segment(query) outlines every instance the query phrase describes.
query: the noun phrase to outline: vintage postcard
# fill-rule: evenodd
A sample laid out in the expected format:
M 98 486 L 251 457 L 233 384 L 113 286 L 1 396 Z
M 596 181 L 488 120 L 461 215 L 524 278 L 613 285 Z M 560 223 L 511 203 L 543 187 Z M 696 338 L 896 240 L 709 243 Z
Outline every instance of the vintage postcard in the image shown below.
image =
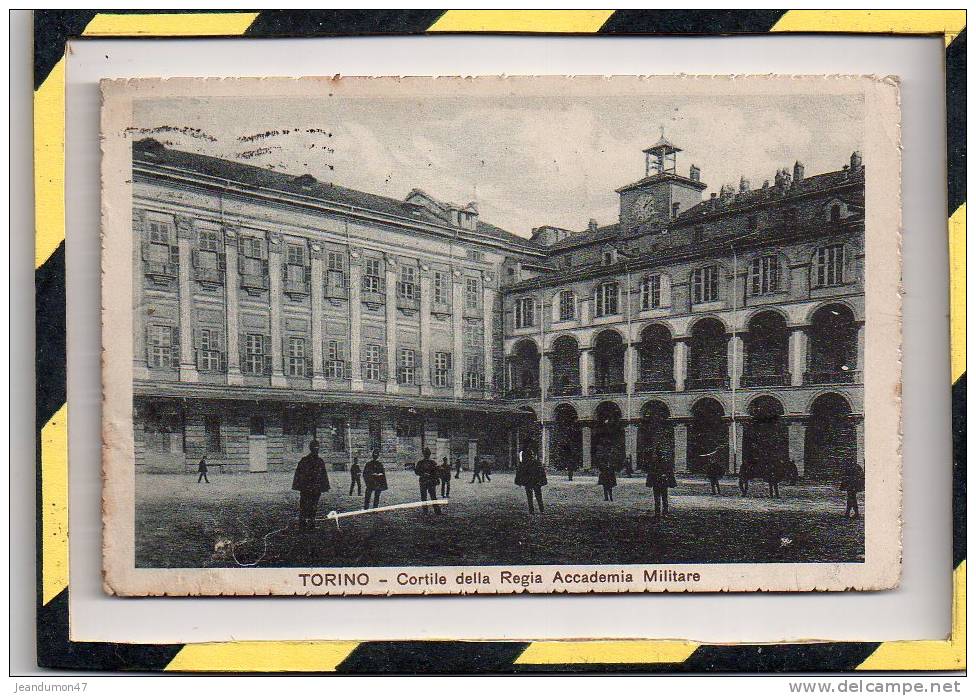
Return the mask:
M 456 77 L 452 78 L 140 79 L 102 82 L 104 576 L 106 592 L 122 595 L 346 595 L 876 590 L 898 586 L 900 569 L 900 119 L 897 78 L 857 76 Z

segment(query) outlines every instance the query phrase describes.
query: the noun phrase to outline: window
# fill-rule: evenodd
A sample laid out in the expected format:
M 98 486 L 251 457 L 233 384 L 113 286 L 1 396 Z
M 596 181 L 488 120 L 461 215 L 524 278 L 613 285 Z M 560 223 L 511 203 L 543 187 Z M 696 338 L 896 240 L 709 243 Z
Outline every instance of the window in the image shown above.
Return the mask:
M 693 272 L 693 302 L 695 304 L 714 301 L 719 299 L 719 278 L 718 267 L 713 265 L 697 269 Z
M 176 331 L 174 327 L 158 325 L 149 325 L 148 330 L 149 367 L 163 367 L 168 368 L 177 366 L 176 335 Z
M 149 242 L 155 244 L 163 244 L 170 245 L 172 236 L 172 225 L 168 222 L 160 220 L 149 220 Z
M 611 251 L 607 251 L 603 253 L 603 265 L 613 265 L 613 259 L 614 255 Z
M 661 278 L 658 274 L 645 278 L 642 282 L 640 288 L 640 307 L 642 311 L 661 307 Z
M 484 351 L 484 328 L 482 324 L 468 321 L 463 326 L 462 332 L 463 336 L 463 346 L 466 352 Z
M 754 259 L 751 264 L 751 294 L 757 295 L 773 293 L 779 290 L 779 261 L 777 256 L 771 255 Z
M 304 245 L 288 243 L 286 250 L 286 260 L 288 265 L 305 266 L 305 249 Z
M 422 437 L 422 420 L 415 418 L 397 420 L 396 427 L 397 436 L 403 438 L 411 438 Z
M 831 206 L 830 211 L 830 222 L 839 222 L 841 218 L 841 206 L 836 203 Z
M 150 220 L 148 224 L 149 232 L 149 243 L 144 260 L 158 264 L 178 263 L 178 251 L 173 243 L 173 228 L 171 223 L 163 220 Z
M 434 271 L 433 274 L 432 284 L 433 294 L 433 304 L 447 304 L 446 292 L 445 273 L 441 271 Z
M 484 256 L 483 252 L 477 250 L 469 249 L 467 251 L 467 256 L 470 260 L 478 262 L 484 262 Z
M 382 443 L 382 425 L 380 421 L 376 419 L 370 419 L 368 423 L 369 444 L 369 448 L 371 452 L 376 449 L 381 449 Z
M 199 329 L 198 350 L 198 369 L 210 372 L 222 371 L 222 349 L 220 331 L 213 328 L 204 328 Z
M 363 351 L 363 378 L 367 380 L 376 381 L 381 380 L 384 366 L 384 346 L 377 344 L 365 344 Z
M 329 271 L 336 271 L 341 273 L 345 273 L 345 268 L 344 253 L 337 251 L 327 251 L 327 267 Z
M 434 357 L 434 362 L 432 374 L 432 383 L 434 387 L 444 387 L 451 386 L 453 380 L 452 369 L 452 355 L 448 352 L 435 352 Z
M 416 300 L 419 296 L 419 289 L 417 285 L 417 268 L 414 266 L 405 265 L 401 267 L 401 275 L 398 292 L 400 297 L 407 300 Z
M 334 418 L 331 423 L 332 447 L 333 451 L 342 452 L 346 451 L 347 435 L 347 427 L 345 419 L 338 418 Z
M 530 297 L 518 298 L 515 303 L 515 328 L 524 328 L 534 326 L 534 299 Z
M 336 340 L 329 340 L 326 344 L 325 374 L 327 378 L 336 379 L 344 379 L 346 376 L 346 347 L 344 341 Z
M 559 293 L 559 320 L 566 321 L 575 319 L 576 309 L 575 293 L 571 290 L 564 290 Z
M 843 284 L 844 249 L 843 245 L 831 245 L 817 249 L 815 256 L 815 278 L 816 286 L 820 287 Z
M 259 375 L 264 374 L 265 371 L 266 343 L 270 343 L 270 339 L 262 334 L 248 333 L 245 337 L 245 360 L 242 366 L 246 374 Z
M 369 258 L 365 260 L 364 274 L 362 280 L 362 288 L 363 292 L 379 293 L 384 291 L 384 285 L 382 276 L 381 263 L 380 259 Z
M 405 385 L 412 385 L 416 383 L 417 354 L 415 350 L 410 348 L 400 348 L 398 352 L 398 383 Z
M 464 376 L 463 375 L 464 384 L 464 388 L 471 390 L 480 390 L 484 389 L 485 382 L 484 371 L 484 356 L 479 354 L 465 355 Z
M 468 309 L 476 310 L 480 308 L 481 304 L 481 299 L 479 287 L 480 284 L 477 278 L 469 277 L 465 279 L 465 307 Z
M 599 317 L 617 314 L 618 310 L 619 285 L 615 282 L 604 283 L 597 287 L 596 296 L 596 309 L 595 314 Z
M 240 263 L 240 270 L 242 274 L 258 276 L 265 274 L 264 255 L 264 239 L 251 236 L 242 236 L 240 239 L 240 248 L 241 252 Z
M 700 226 L 697 226 L 693 229 L 692 240 L 694 243 L 698 243 L 704 240 L 704 227 Z
M 306 373 L 306 352 L 305 337 L 290 336 L 287 340 L 288 354 L 288 363 L 287 367 L 289 376 L 303 377 Z
M 196 260 L 199 268 L 210 270 L 217 270 L 219 267 L 219 254 L 221 253 L 220 232 L 216 230 L 201 229 L 198 233 L 198 248 Z
M 259 416 L 251 416 L 249 419 L 249 435 L 259 435 L 261 436 L 265 435 L 265 422 L 263 417 Z
M 215 415 L 206 415 L 204 418 L 204 430 L 206 445 L 206 453 L 220 453 L 222 450 L 221 443 L 220 420 L 219 416 Z

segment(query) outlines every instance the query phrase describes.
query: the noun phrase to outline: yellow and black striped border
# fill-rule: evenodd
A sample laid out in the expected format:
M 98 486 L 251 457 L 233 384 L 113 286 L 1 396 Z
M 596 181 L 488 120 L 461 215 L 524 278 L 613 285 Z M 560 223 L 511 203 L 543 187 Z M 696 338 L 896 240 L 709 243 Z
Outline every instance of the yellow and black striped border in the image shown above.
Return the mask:
M 70 11 L 36 11 L 34 26 L 34 99 L 37 479 L 37 659 L 40 666 L 64 669 L 207 672 L 502 673 L 525 671 L 781 672 L 956 670 L 965 669 L 966 598 L 965 289 L 966 14 L 964 10 L 869 11 L 775 10 L 708 11 L 704 10 L 413 10 L 391 11 L 356 10 L 225 12 Z M 949 640 L 748 645 L 709 645 L 674 640 L 634 640 L 514 642 L 467 641 L 315 642 L 242 642 L 157 645 L 71 641 L 68 634 L 68 520 L 64 220 L 65 47 L 68 39 L 83 37 L 256 37 L 421 34 L 429 32 L 571 34 L 719 34 L 781 32 L 943 35 L 946 47 L 948 224 L 953 436 L 953 628 Z

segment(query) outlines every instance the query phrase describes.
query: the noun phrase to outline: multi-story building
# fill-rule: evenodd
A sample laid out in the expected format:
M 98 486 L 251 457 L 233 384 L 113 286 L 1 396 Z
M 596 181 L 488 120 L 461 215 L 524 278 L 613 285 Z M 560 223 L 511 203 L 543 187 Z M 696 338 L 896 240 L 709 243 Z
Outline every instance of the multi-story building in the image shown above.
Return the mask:
M 546 256 L 537 244 L 481 221 L 476 205 L 447 205 L 416 189 L 402 201 L 343 188 L 305 176 L 295 177 L 247 165 L 167 148 L 154 140 L 142 140 L 133 146 L 134 430 L 137 466 L 176 471 L 207 454 L 211 464 L 253 471 L 293 465 L 316 436 L 328 463 L 344 464 L 378 446 L 386 463 L 416 462 L 424 445 L 440 456 L 468 458 L 476 452 L 505 464 L 507 434 L 520 416 L 511 404 L 495 398 L 495 383 L 503 364 L 499 279 L 506 267 L 537 267 Z
M 576 233 L 552 227 L 536 228 L 532 238 L 545 248 L 552 272 L 519 271 L 519 279 L 503 291 L 506 396 L 536 417 L 535 437 L 541 436 L 549 466 L 590 468 L 594 456 L 630 457 L 639 466 L 653 448 L 674 461 L 677 471 L 699 471 L 708 456 L 727 457 L 731 472 L 770 457 L 790 458 L 808 479 L 830 479 L 851 459 L 863 465 L 864 273 L 864 169 L 858 152 L 839 170 L 807 177 L 800 162 L 754 189 L 745 178 L 702 201 L 701 171 L 692 164 L 687 177 L 676 173 L 677 148 L 664 137 L 646 151 L 645 177 L 619 189 L 619 221 L 602 227 L 592 220 L 587 230 Z

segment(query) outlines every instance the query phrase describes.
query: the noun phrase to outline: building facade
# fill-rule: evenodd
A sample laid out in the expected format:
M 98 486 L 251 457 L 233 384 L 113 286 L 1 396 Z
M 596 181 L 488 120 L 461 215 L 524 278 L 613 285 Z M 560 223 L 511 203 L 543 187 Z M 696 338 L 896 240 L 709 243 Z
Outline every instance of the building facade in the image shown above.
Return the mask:
M 505 395 L 537 420 L 528 429 L 541 439 L 549 467 L 590 469 L 596 457 L 630 458 L 639 467 L 655 449 L 680 471 L 701 472 L 709 457 L 720 456 L 734 473 L 744 466 L 755 469 L 777 457 L 793 460 L 802 476 L 814 480 L 833 480 L 850 460 L 863 465 L 864 270 L 864 167 L 858 152 L 839 170 L 807 177 L 800 162 L 754 189 L 745 179 L 703 200 L 700 170 L 692 164 L 687 176 L 677 174 L 677 148 L 664 137 L 646 152 L 645 177 L 620 189 L 619 221 L 601 228 L 594 220 L 584 232 L 539 227 L 532 237 L 546 249 L 550 272 L 525 273 L 504 291 Z
M 310 176 L 293 177 L 250 166 L 166 148 L 155 140 L 142 140 L 133 147 L 134 426 L 136 465 L 146 470 L 181 470 L 206 454 L 211 464 L 225 470 L 258 471 L 294 466 L 315 436 L 327 462 L 339 468 L 379 447 L 387 464 L 415 463 L 426 446 L 439 456 L 468 460 L 476 453 L 505 465 L 507 434 L 521 415 L 495 394 L 503 363 L 499 280 L 505 268 L 538 265 L 545 257 L 537 244 L 480 221 L 476 205 L 447 205 L 416 189 L 400 201 L 319 182 Z

